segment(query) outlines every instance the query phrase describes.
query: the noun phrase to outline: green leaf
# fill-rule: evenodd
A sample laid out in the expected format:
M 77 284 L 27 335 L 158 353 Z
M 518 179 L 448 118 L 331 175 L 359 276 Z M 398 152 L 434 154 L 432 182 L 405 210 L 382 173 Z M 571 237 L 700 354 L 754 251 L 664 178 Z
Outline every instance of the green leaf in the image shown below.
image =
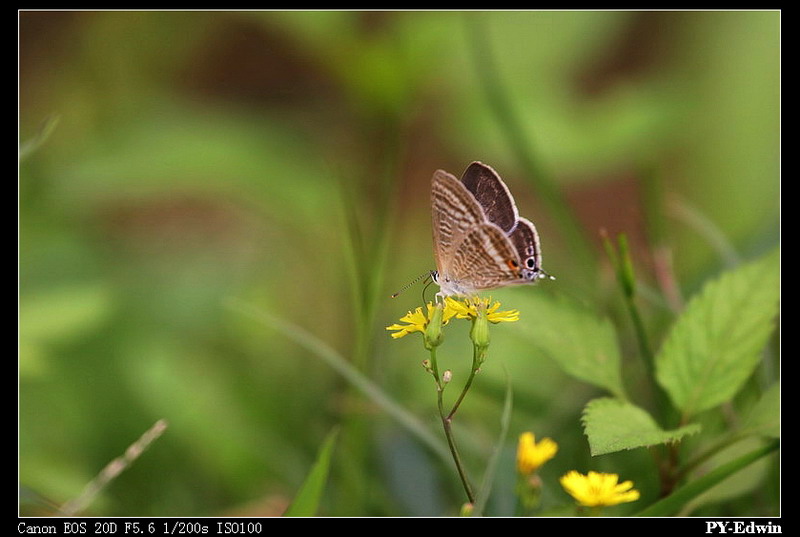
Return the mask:
M 685 435 L 697 433 L 700 428 L 698 424 L 691 424 L 674 430 L 666 431 L 660 428 L 650 415 L 644 410 L 630 403 L 612 398 L 601 398 L 590 401 L 585 408 L 582 419 L 585 433 L 588 438 L 592 456 L 641 447 L 678 441 Z
M 742 423 L 742 433 L 762 435 L 776 438 L 780 438 L 780 386 L 777 381 L 762 395 L 760 399 L 745 417 Z
M 528 323 L 515 323 L 522 327 L 524 335 L 537 350 L 556 361 L 565 372 L 581 380 L 610 391 L 615 396 L 626 399 L 620 371 L 620 354 L 614 328 L 608 319 L 597 316 L 594 312 L 572 300 L 562 296 L 554 297 L 543 293 L 529 296 L 525 304 L 519 308 L 524 312 L 535 312 L 535 321 Z
M 310 517 L 316 515 L 324 487 L 328 476 L 331 457 L 338 429 L 334 429 L 327 436 L 317 456 L 315 463 L 302 486 L 284 515 L 288 517 Z
M 656 378 L 686 418 L 727 401 L 737 392 L 755 368 L 760 358 L 760 353 L 772 331 L 779 298 L 779 251 L 775 250 L 762 258 L 733 270 L 710 282 L 692 299 L 669 333 L 656 358 Z

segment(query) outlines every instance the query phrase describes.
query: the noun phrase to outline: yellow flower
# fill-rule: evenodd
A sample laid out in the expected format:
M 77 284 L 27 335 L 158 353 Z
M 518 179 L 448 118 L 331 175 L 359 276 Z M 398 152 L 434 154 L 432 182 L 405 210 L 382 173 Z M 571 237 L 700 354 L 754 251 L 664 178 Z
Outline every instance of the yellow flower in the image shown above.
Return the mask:
M 519 473 L 523 475 L 529 475 L 533 473 L 546 462 L 554 457 L 558 450 L 558 444 L 549 438 L 543 438 L 538 444 L 535 440 L 535 435 L 531 432 L 525 432 L 520 435 L 517 450 L 517 468 Z
M 406 315 L 400 318 L 400 321 L 408 324 L 402 325 L 396 323 L 386 327 L 386 330 L 392 330 L 396 331 L 390 335 L 394 338 L 399 338 L 414 332 L 424 332 L 433 316 L 435 308 L 432 302 L 426 304 L 428 314 L 424 314 L 421 307 L 416 308 L 413 312 L 409 311 Z M 451 308 L 445 303 L 442 319 L 442 324 L 446 324 L 457 312 Z
M 481 308 L 486 314 L 487 320 L 493 323 L 506 322 L 514 322 L 519 320 L 519 311 L 515 309 L 513 310 L 498 311 L 501 304 L 497 301 L 491 304 L 491 298 L 483 298 L 477 297 L 465 299 L 463 302 L 448 296 L 445 299 L 446 304 L 455 311 L 455 317 L 463 319 L 475 319 L 478 315 Z
M 633 482 L 628 480 L 618 484 L 619 475 L 590 471 L 586 476 L 574 470 L 562 476 L 560 480 L 562 487 L 582 505 L 587 507 L 608 506 L 639 500 L 640 495 L 639 491 L 633 488 Z

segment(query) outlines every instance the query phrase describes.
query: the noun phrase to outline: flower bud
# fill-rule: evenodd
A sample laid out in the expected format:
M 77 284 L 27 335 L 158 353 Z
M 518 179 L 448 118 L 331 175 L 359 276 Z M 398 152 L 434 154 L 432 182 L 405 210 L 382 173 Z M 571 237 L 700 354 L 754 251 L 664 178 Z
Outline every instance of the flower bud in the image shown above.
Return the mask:
M 489 325 L 488 319 L 485 308 L 478 308 L 478 314 L 473 320 L 472 327 L 470 333 L 470 337 L 475 347 L 477 360 L 479 365 L 484 361 L 485 354 L 490 342 Z
M 426 349 L 431 349 L 440 345 L 443 339 L 442 331 L 443 317 L 443 305 L 438 302 L 434 304 L 432 313 L 429 321 L 425 329 L 424 336 L 424 341 Z

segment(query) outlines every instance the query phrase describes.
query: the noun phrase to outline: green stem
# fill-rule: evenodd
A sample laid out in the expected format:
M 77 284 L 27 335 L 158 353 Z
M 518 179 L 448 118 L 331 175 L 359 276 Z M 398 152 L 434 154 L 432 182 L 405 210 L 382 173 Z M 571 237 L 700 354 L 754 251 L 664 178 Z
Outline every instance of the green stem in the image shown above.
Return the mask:
M 687 475 L 693 470 L 708 460 L 715 455 L 728 447 L 745 438 L 750 435 L 746 433 L 737 432 L 728 436 L 715 444 L 705 451 L 684 465 L 677 477 L 678 481 Z
M 618 283 L 621 289 L 625 301 L 625 305 L 632 322 L 638 346 L 649 378 L 653 379 L 654 369 L 654 357 L 644 323 L 636 303 L 636 282 L 633 269 L 633 265 L 628 247 L 626 234 L 619 234 L 617 238 L 618 248 L 617 252 L 608 236 L 603 232 L 602 239 L 608 257 L 614 267 Z
M 773 440 L 767 444 L 719 467 L 675 491 L 669 496 L 658 501 L 641 511 L 635 516 L 648 517 L 661 517 L 674 515 L 691 500 L 718 483 L 759 459 L 777 450 L 780 445 L 779 440 Z
M 673 443 L 663 447 L 666 451 L 666 457 L 663 461 L 660 476 L 660 497 L 666 497 L 670 495 L 679 481 L 679 443 Z
M 527 516 L 527 511 L 524 506 L 521 498 L 519 493 L 516 495 L 514 515 L 516 517 L 520 517 Z
M 597 505 L 599 506 L 595 506 L 588 508 L 588 516 L 593 517 L 601 517 L 602 515 L 603 510 L 603 506 Z
M 443 397 L 444 386 L 439 373 L 436 355 L 436 347 L 430 348 L 431 360 L 431 367 L 435 380 L 437 392 L 437 403 L 441 420 L 449 448 L 465 492 L 470 503 L 475 503 L 475 496 L 466 474 L 466 471 L 460 456 L 455 440 L 452 429 L 452 416 L 457 408 L 454 408 L 447 416 L 445 412 Z M 466 391 L 466 387 L 459 399 L 459 403 Z M 471 383 L 471 377 L 468 383 Z
M 652 378 L 655 369 L 654 364 L 654 358 L 644 324 L 633 296 L 626 294 L 626 305 L 634 327 L 634 332 L 636 333 L 638 345 L 644 361 L 648 375 Z
M 478 350 L 475 346 L 473 356 L 473 362 L 470 374 L 459 396 L 447 417 L 448 420 L 451 420 L 458 409 L 466 394 L 469 390 L 479 368 L 478 361 Z
M 442 415 L 442 420 L 443 426 L 449 447 L 465 492 L 470 503 L 475 503 L 475 496 L 466 474 L 466 471 L 460 456 L 451 427 L 451 420 L 447 417 L 443 415 L 443 409 L 440 402 L 440 412 Z M 440 401 L 441 399 L 441 391 L 440 393 Z
M 655 411 L 662 422 L 666 422 L 672 411 L 669 399 L 656 380 L 655 375 L 655 358 L 643 320 L 636 302 L 637 288 L 632 259 L 629 250 L 627 237 L 624 233 L 617 236 L 617 250 L 604 232 L 602 238 L 607 255 L 614 266 L 618 283 L 622 291 L 626 308 L 630 317 L 645 371 L 650 393 L 654 400 Z M 677 443 L 666 447 L 665 457 L 661 459 L 659 450 L 652 450 L 659 472 L 661 488 L 661 496 L 669 496 L 677 482 L 676 478 L 678 463 L 678 448 Z

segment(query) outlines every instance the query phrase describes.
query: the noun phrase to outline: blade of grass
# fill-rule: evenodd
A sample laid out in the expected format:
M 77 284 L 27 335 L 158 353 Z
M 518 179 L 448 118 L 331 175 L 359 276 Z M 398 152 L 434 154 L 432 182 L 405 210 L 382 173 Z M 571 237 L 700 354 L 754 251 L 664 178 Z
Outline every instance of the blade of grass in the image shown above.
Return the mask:
M 780 444 L 778 439 L 765 445 L 730 462 L 722 465 L 705 475 L 678 489 L 670 495 L 652 504 L 635 516 L 648 517 L 670 516 L 676 513 L 691 500 L 720 482 L 759 459 L 778 449 Z
M 318 453 L 316 460 L 304 482 L 291 504 L 283 516 L 288 517 L 311 517 L 317 514 L 324 487 L 327 481 L 333 449 L 338 432 L 338 427 L 329 433 Z
M 682 311 L 684 302 L 681 289 L 674 270 L 673 253 L 668 238 L 670 228 L 665 217 L 665 211 L 663 175 L 655 165 L 640 165 L 639 175 L 642 187 L 642 201 L 644 212 L 647 236 L 649 240 L 653 265 L 653 271 L 664 299 L 674 313 Z
M 161 418 L 136 441 L 127 448 L 124 454 L 114 459 L 91 481 L 85 487 L 81 494 L 76 498 L 65 503 L 60 509 L 60 513 L 64 516 L 73 516 L 83 511 L 106 486 L 133 463 L 164 431 L 167 427 L 167 422 Z
M 20 144 L 19 148 L 18 159 L 20 161 L 24 160 L 39 148 L 49 137 L 55 129 L 59 121 L 59 115 L 51 115 L 44 120 L 37 133 L 31 138 Z
M 717 224 L 699 210 L 683 200 L 671 200 L 668 206 L 670 216 L 681 222 L 699 234 L 716 251 L 727 267 L 732 268 L 741 264 L 742 259 L 734 246 Z
M 375 316 L 380 304 L 379 297 L 385 275 L 389 240 L 389 223 L 395 198 L 392 194 L 397 184 L 397 160 L 401 153 L 399 127 L 390 120 L 379 128 L 390 136 L 371 137 L 366 140 L 368 147 L 364 152 L 376 155 L 376 163 L 363 165 L 349 173 L 335 173 L 339 187 L 340 205 L 347 231 L 343 236 L 353 302 L 353 335 L 347 362 L 360 371 L 367 371 L 374 337 Z M 359 414 L 348 414 L 342 425 L 341 441 L 349 456 L 337 461 L 338 472 L 342 479 L 337 500 L 342 503 L 341 509 L 333 508 L 338 512 L 361 513 L 370 501 L 368 475 L 363 472 L 370 455 L 367 447 L 372 433 L 370 420 Z M 344 387 L 349 392 L 358 391 L 351 383 Z M 355 397 L 356 393 L 347 393 L 348 397 Z
M 280 332 L 321 359 L 341 375 L 364 395 L 398 422 L 445 461 L 450 461 L 450 455 L 446 446 L 435 436 L 414 416 L 396 402 L 378 386 L 359 371 L 337 352 L 311 333 L 298 326 L 235 298 L 230 298 L 227 303 L 230 308 Z
M 601 233 L 601 238 L 608 257 L 614 267 L 619 285 L 622 291 L 626 306 L 631 319 L 642 359 L 648 374 L 651 378 L 654 370 L 654 357 L 642 317 L 636 303 L 636 295 L 637 291 L 632 260 L 628 246 L 627 237 L 624 233 L 618 234 L 616 249 L 603 229 Z
M 490 495 L 494 480 L 497 464 L 508 433 L 511 419 L 513 404 L 513 393 L 512 386 L 509 375 L 506 370 L 506 388 L 503 409 L 500 422 L 501 424 L 501 429 L 493 451 L 488 461 L 477 496 L 477 499 L 472 512 L 470 516 L 482 516 Z

